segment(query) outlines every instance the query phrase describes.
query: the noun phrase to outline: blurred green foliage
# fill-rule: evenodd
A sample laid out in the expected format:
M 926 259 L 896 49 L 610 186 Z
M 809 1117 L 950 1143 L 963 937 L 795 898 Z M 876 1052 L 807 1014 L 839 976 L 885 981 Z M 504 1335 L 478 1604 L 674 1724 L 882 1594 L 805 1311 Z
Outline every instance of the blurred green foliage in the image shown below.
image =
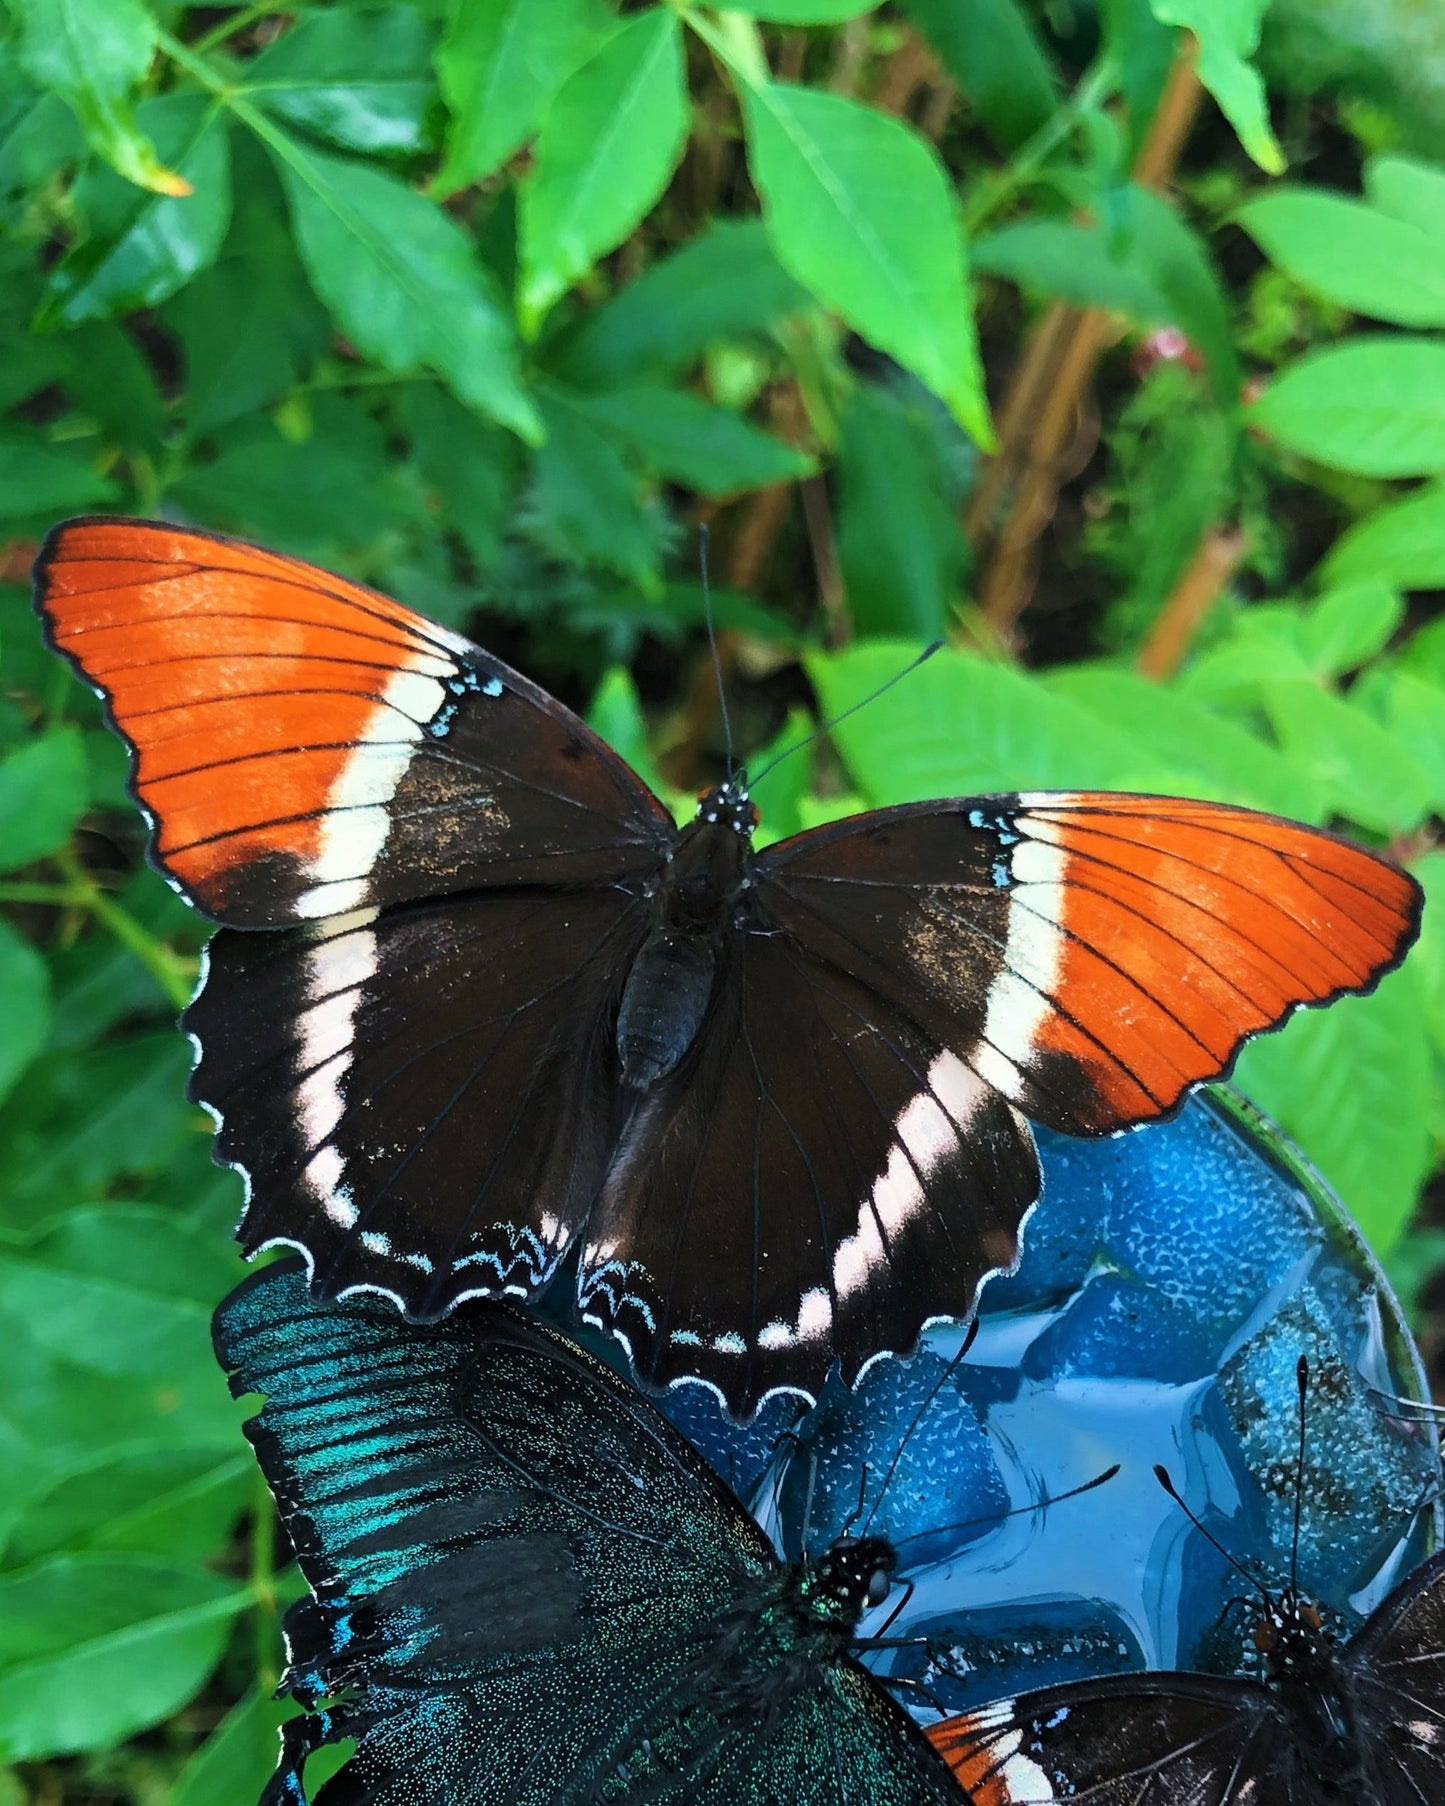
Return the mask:
M 230 1806 L 253 1799 L 272 1761 L 278 1610 L 291 1584 L 272 1546 L 272 1521 L 209 1354 L 209 1309 L 236 1276 L 234 1177 L 209 1165 L 208 1126 L 183 1100 L 188 1051 L 171 1026 L 196 964 L 201 927 L 145 866 L 121 758 L 96 705 L 41 647 L 22 586 L 34 543 L 56 517 L 97 507 L 165 515 L 231 530 L 333 565 L 461 626 L 577 705 L 665 793 L 679 800 L 717 770 L 719 723 L 704 644 L 694 528 L 711 522 L 722 657 L 743 750 L 760 759 L 866 693 L 943 634 L 950 646 L 759 789 L 774 836 L 853 808 L 939 793 L 1100 785 L 1228 798 L 1355 833 L 1416 869 L 1442 916 L 1374 997 L 1304 1016 L 1241 1063 L 1239 1079 L 1322 1167 L 1416 1295 L 1439 1266 L 1442 1233 L 1416 1211 L 1445 1141 L 1445 171 L 1401 151 L 1419 147 L 1425 68 L 1398 120 L 1377 69 L 1398 46 L 1378 11 L 1337 2 L 1308 25 L 1330 99 L 1271 106 L 1254 64 L 1262 22 L 1266 71 L 1290 68 L 1300 7 L 1105 0 L 733 0 L 727 11 L 611 0 L 397 0 L 393 5 L 191 6 L 185 0 L 0 0 L 0 1800 Z M 1097 400 L 1079 404 L 1073 443 L 1045 445 L 1047 395 L 1019 398 L 1008 378 L 1050 335 L 1098 331 Z M 1188 26 L 1208 105 L 1171 185 L 1149 159 L 1188 120 Z M 1001 472 L 1044 505 L 1029 510 L 983 487 Z M 1356 14 L 1375 20 L 1361 78 Z

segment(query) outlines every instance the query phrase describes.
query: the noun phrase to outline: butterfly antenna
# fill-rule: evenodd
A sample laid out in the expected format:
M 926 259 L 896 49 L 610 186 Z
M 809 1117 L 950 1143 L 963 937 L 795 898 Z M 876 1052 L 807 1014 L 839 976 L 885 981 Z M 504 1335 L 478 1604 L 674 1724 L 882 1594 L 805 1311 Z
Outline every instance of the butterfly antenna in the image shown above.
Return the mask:
M 809 1475 L 805 1497 L 800 1539 L 800 1549 L 805 1560 L 809 1544 L 818 1468 L 818 1459 L 816 1449 L 809 1449 Z
M 868 1467 L 866 1462 L 861 1465 L 858 1502 L 839 1532 L 839 1537 L 849 1537 L 853 1527 L 863 1515 L 866 1495 L 868 1476 Z
M 863 1526 L 863 1534 L 867 1534 L 869 1527 L 895 1474 L 908 1443 L 945 1385 L 954 1374 L 976 1339 L 980 1325 L 975 1315 L 957 1353 L 949 1361 L 943 1371 L 918 1408 L 896 1447 L 880 1488 L 874 1499 Z
M 1153 1470 L 1156 1479 L 1166 1493 L 1180 1508 L 1189 1520 L 1206 1540 L 1269 1604 L 1273 1604 L 1273 1596 L 1263 1582 L 1255 1575 L 1212 1534 L 1181 1496 L 1167 1470 L 1161 1465 L 1155 1464 Z
M 1427 1422 L 1438 1422 L 1445 1418 L 1445 1407 L 1432 1401 L 1413 1399 L 1389 1392 L 1379 1387 L 1371 1386 L 1366 1389 L 1381 1414 L 1405 1424 L 1419 1424 Z M 1397 1406 L 1399 1410 L 1386 1410 L 1385 1406 Z M 1417 1413 L 1410 1417 L 1405 1413 Z
M 1301 1521 L 1304 1467 L 1306 1444 L 1306 1397 L 1308 1386 L 1309 1366 L 1307 1357 L 1302 1353 L 1298 1359 L 1296 1371 L 1298 1394 L 1298 1444 L 1290 1571 L 1291 1596 L 1298 1596 L 1298 1561 Z
M 818 727 L 774 757 L 758 772 L 751 774 L 750 781 L 754 785 L 779 765 L 782 761 L 817 741 L 843 721 L 867 706 L 934 656 L 946 643 L 940 638 L 929 645 L 908 664 L 863 698 Z
M 710 528 L 705 522 L 698 527 L 698 549 L 701 583 L 703 594 L 705 623 L 714 673 L 720 715 L 724 736 L 727 779 L 731 781 L 735 772 L 733 740 L 719 648 L 713 615 L 709 575 Z
M 1085 1494 L 1111 1481 L 1120 1472 L 1120 1464 L 1116 1463 L 1091 1479 L 1065 1491 L 1003 1512 L 991 1513 L 941 1526 L 932 1527 L 896 1541 L 893 1545 L 896 1552 L 912 1542 L 983 1524 L 998 1524 L 1015 1517 L 1046 1510 L 1051 1506 Z

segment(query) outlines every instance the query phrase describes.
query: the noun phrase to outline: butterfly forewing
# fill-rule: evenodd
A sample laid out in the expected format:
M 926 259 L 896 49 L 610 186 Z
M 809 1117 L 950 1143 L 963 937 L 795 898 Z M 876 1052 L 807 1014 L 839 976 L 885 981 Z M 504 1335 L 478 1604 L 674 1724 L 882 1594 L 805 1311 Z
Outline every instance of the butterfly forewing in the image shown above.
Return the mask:
M 97 518 L 66 523 L 48 537 L 36 568 L 49 638 L 101 692 L 132 752 L 134 791 L 154 824 L 153 857 L 189 899 L 219 922 L 265 928 L 473 886 L 607 882 L 656 867 L 672 836 L 671 819 L 637 777 L 578 719 L 498 660 L 380 594 L 286 557 L 213 535 L 134 520 Z
M 357 1752 L 319 1795 L 320 1806 L 555 1806 L 599 1801 L 814 1806 L 943 1806 L 953 1795 L 945 1772 L 914 1727 L 846 1657 L 791 1680 L 770 1711 L 748 1667 L 727 1666 L 728 1626 L 779 1566 L 766 1539 L 682 1437 L 630 1386 L 568 1340 L 504 1303 L 474 1300 L 435 1325 L 410 1325 L 381 1301 L 360 1296 L 318 1307 L 298 1263 L 283 1263 L 251 1278 L 217 1313 L 216 1348 L 238 1394 L 262 1392 L 266 1404 L 248 1429 L 313 1595 L 287 1612 L 288 1689 L 318 1712 L 293 1722 L 269 1801 L 304 1802 L 306 1752 L 350 1737 Z
M 1159 1117 L 1174 1108 L 1192 1086 L 1226 1072 L 1246 1037 L 1277 1024 L 1295 1007 L 1368 987 L 1402 955 L 1418 928 L 1420 891 L 1409 876 L 1352 843 L 1280 819 L 1222 805 L 1158 797 L 1056 792 L 906 805 L 842 822 L 776 845 L 760 855 L 756 888 L 771 921 L 910 1011 L 1026 1115 L 1069 1133 L 1100 1133 Z
M 1352 1641 L 1344 1658 L 1354 1683 L 1376 1758 L 1385 1806 L 1419 1806 L 1419 1800 L 1445 1796 L 1445 1555 L 1437 1555 L 1405 1580 L 1375 1612 Z

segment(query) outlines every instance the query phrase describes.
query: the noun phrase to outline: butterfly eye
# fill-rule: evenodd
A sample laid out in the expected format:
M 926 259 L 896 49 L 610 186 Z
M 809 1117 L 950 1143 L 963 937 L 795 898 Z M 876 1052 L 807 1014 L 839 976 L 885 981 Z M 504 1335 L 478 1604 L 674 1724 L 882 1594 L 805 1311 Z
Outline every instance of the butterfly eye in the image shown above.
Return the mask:
M 882 1604 L 887 1598 L 891 1589 L 891 1580 L 888 1571 L 880 1567 L 874 1570 L 869 1579 L 866 1595 L 866 1602 L 869 1607 L 875 1607 Z

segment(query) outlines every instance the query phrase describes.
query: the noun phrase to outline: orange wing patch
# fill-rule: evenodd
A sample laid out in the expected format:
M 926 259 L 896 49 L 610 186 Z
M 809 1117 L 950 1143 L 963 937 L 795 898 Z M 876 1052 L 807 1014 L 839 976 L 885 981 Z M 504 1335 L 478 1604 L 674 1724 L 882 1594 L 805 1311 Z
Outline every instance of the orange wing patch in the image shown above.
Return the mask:
M 133 753 L 135 791 L 155 825 L 155 857 L 197 904 L 224 918 L 229 881 L 245 869 L 280 855 L 330 888 L 324 911 L 299 905 L 282 916 L 344 909 L 369 830 L 365 812 L 386 806 L 425 726 L 445 700 L 444 681 L 457 671 L 453 648 L 465 645 L 383 596 L 260 548 L 150 523 L 99 519 L 69 523 L 50 535 L 37 566 L 37 583 L 52 641 L 104 696 Z M 330 817 L 344 810 L 356 832 L 341 888 L 327 868 Z
M 1044 1806 L 1056 1798 L 1044 1770 L 1022 1752 L 1022 1732 L 1013 1722 L 1013 1701 L 1003 1701 L 974 1713 L 960 1715 L 926 1727 L 926 1736 L 952 1772 L 970 1806 L 1021 1806 L 1025 1802 Z
M 1248 1036 L 1279 1023 L 1293 1008 L 1368 988 L 1401 958 L 1418 929 L 1420 892 L 1407 873 L 1348 841 L 1280 819 L 1222 805 L 1151 797 L 1058 793 L 1021 796 L 1016 825 L 1022 841 L 1012 850 L 1010 965 L 1032 989 L 1034 1020 L 1029 1026 L 1036 1055 L 1060 1055 L 1088 1072 L 1094 1093 L 1081 1126 L 1098 1131 L 1165 1113 L 1195 1084 L 1220 1075 Z

